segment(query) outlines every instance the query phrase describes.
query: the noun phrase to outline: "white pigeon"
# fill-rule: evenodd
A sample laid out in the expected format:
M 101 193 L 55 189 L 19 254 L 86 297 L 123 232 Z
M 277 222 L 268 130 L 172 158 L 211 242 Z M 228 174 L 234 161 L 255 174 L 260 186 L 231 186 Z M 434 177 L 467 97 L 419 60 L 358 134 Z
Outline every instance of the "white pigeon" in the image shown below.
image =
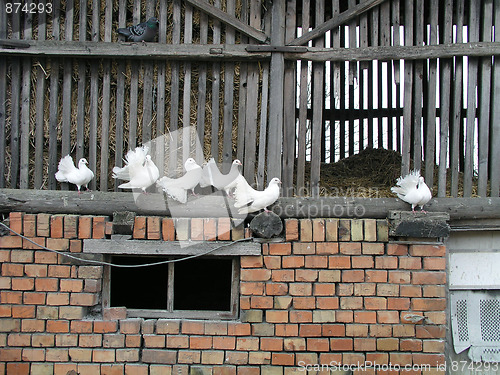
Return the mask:
M 429 188 L 426 184 L 423 177 L 420 175 L 420 170 L 415 170 L 403 177 L 399 177 L 396 182 L 396 186 L 392 187 L 391 191 L 397 195 L 402 200 L 412 205 L 412 212 L 415 212 L 415 207 L 419 206 L 423 212 L 427 212 L 423 210 L 423 206 L 432 198 L 432 194 Z
M 155 183 L 159 176 L 159 170 L 152 160 L 150 155 L 148 155 L 148 149 L 145 145 L 141 147 L 138 147 L 134 150 L 129 150 L 125 158 L 125 166 L 121 168 L 115 166 L 113 169 L 113 176 L 111 177 L 129 181 L 120 185 L 117 187 L 124 189 L 141 189 L 144 193 L 148 187 Z
M 259 211 L 263 209 L 267 212 L 270 211 L 266 208 L 275 202 L 279 198 L 281 181 L 275 177 L 270 182 L 267 188 L 262 191 L 258 191 L 254 189 L 248 184 L 244 178 L 240 179 L 238 178 L 234 195 L 236 200 L 235 207 L 238 208 L 238 213 L 243 214 Z
M 80 158 L 78 165 L 78 169 L 74 164 L 72 159 L 70 155 L 67 155 L 61 159 L 58 166 L 58 170 L 55 175 L 55 178 L 60 182 L 68 182 L 76 185 L 79 193 L 82 185 L 88 190 L 87 184 L 94 178 L 94 173 L 87 167 L 88 161 L 84 158 Z
M 181 203 L 187 203 L 187 191 L 190 190 L 194 193 L 194 189 L 200 182 L 202 175 L 202 169 L 193 158 L 188 158 L 185 162 L 184 166 L 186 173 L 182 176 L 178 178 L 171 178 L 164 176 L 156 183 L 172 198 Z
M 237 179 L 241 174 L 239 168 L 242 164 L 240 160 L 237 159 L 233 161 L 230 170 L 227 174 L 222 174 L 216 164 L 214 158 L 211 158 L 203 168 L 202 178 L 200 182 L 200 187 L 214 186 L 216 189 L 225 191 L 227 195 L 230 195 L 231 189 L 235 189 Z

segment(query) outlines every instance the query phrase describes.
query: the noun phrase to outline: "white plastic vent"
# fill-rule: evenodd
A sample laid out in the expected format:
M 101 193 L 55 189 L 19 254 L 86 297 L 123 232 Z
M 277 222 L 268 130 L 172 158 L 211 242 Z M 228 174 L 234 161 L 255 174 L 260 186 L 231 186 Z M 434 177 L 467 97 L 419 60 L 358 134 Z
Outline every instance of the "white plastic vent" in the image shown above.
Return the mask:
M 455 291 L 450 291 L 452 325 L 454 348 L 457 354 L 469 348 L 468 356 L 473 361 L 500 362 L 500 291 L 487 291 L 457 290 Z

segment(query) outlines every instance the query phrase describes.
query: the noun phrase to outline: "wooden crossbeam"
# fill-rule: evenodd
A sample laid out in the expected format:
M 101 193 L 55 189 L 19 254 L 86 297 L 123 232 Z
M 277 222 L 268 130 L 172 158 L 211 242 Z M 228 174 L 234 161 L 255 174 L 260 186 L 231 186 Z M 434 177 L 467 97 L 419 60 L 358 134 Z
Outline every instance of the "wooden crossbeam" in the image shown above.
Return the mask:
M 385 1 L 386 0 L 368 0 L 357 5 L 319 25 L 315 28 L 290 42 L 288 45 L 293 45 L 297 46 L 306 44 L 309 41 L 321 36 L 326 32 L 335 28 L 343 24 Z

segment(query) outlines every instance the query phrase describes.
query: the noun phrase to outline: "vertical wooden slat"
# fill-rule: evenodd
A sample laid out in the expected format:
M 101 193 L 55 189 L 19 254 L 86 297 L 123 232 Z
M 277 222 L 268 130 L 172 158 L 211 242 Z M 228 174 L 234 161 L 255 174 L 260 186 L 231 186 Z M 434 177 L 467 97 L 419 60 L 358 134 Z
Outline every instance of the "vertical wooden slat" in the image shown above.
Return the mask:
M 215 61 L 212 65 L 212 105 L 211 128 L 211 156 L 215 158 L 216 161 L 219 161 L 219 134 L 220 112 L 220 104 L 219 100 L 220 92 L 220 86 L 221 82 L 220 75 L 221 64 Z M 213 19 L 213 43 L 216 44 L 220 43 L 221 37 L 221 25 L 219 21 Z M 220 0 L 214 0 L 214 6 L 220 9 Z
M 321 141 L 321 136 L 323 121 L 324 86 L 324 63 L 320 62 L 321 63 L 313 63 L 313 91 L 312 95 L 313 105 L 312 133 L 311 166 L 311 195 L 314 197 L 318 197 L 320 192 L 320 188 L 319 184 L 320 180 Z M 315 20 L 317 24 L 321 24 L 324 20 L 325 9 L 323 0 L 316 1 Z M 315 47 L 324 48 L 324 37 L 316 39 Z
M 306 150 L 307 123 L 308 97 L 308 62 L 303 59 L 300 63 L 299 114 L 298 129 L 298 147 L 297 170 L 297 191 L 302 192 L 305 186 L 305 172 Z M 310 26 L 309 22 L 310 16 L 310 4 L 309 0 L 302 0 L 302 34 L 306 33 Z
M 111 61 L 107 59 L 102 62 L 103 68 L 102 93 L 101 135 L 100 154 L 100 175 L 99 182 L 101 191 L 108 191 L 109 140 L 110 116 L 111 82 Z M 105 15 L 104 40 L 106 42 L 111 42 L 112 30 L 112 11 L 113 7 L 112 0 L 106 0 Z
M 268 141 L 267 176 L 269 180 L 275 177 L 281 178 L 281 168 L 282 164 L 281 157 L 281 150 L 283 138 L 283 101 L 284 67 L 284 58 L 282 54 L 278 53 L 273 53 L 271 57 L 269 118 Z M 284 35 L 282 26 L 285 24 L 285 6 L 284 2 L 273 2 L 271 11 L 272 15 L 271 36 L 271 45 L 284 45 Z
M 44 137 L 44 108 L 45 98 L 46 78 L 46 74 L 43 66 L 46 65 L 47 60 L 41 58 L 38 62 L 36 70 L 36 97 L 35 106 L 36 110 L 35 125 L 35 158 L 34 181 L 34 188 L 38 189 L 42 188 L 44 182 L 43 178 L 44 174 L 43 169 Z M 46 15 L 44 13 L 38 15 L 38 40 L 41 41 L 45 40 L 46 36 Z
M 375 108 L 375 90 L 377 90 L 377 107 L 378 109 L 381 94 L 380 93 L 381 87 L 380 83 L 379 61 L 371 61 L 368 70 L 368 107 L 370 110 L 368 124 L 368 147 L 375 147 L 375 137 L 374 133 L 375 129 L 375 119 L 377 116 L 377 111 Z M 371 10 L 371 21 L 370 38 L 371 46 L 379 46 L 379 33 L 380 29 L 379 18 L 379 7 L 376 7 Z M 380 118 L 377 121 L 377 146 L 381 148 L 381 141 L 379 137 Z M 374 88 L 375 77 L 375 73 L 377 73 L 377 80 L 378 84 Z
M 478 58 L 468 57 L 468 73 L 467 96 L 466 124 L 465 143 L 464 176 L 464 197 L 468 197 L 472 196 L 474 159 L 475 149 L 474 144 L 476 120 L 476 96 L 478 68 Z M 480 2 L 470 2 L 469 13 L 468 34 L 469 42 L 474 42 L 479 41 L 479 34 Z
M 30 102 L 31 80 L 31 58 L 26 57 L 22 59 L 23 67 L 21 97 L 20 146 L 20 180 L 19 187 L 26 190 L 29 186 L 29 167 L 30 145 Z M 32 39 L 32 27 L 33 17 L 31 13 L 26 13 L 24 19 L 24 39 L 28 40 Z M 29 0 L 25 3 L 29 6 L 33 2 Z
M 449 152 L 448 147 L 449 147 L 451 102 L 451 79 L 452 59 L 440 59 L 441 69 L 440 84 L 440 110 L 439 147 L 438 192 L 438 197 L 442 197 L 446 196 L 446 188 L 448 157 Z M 443 43 L 447 44 L 452 42 L 453 23 L 453 0 L 446 0 L 444 7 L 444 18 Z
M 340 145 L 339 149 L 340 155 L 340 159 L 346 158 L 346 111 L 346 70 L 346 64 L 342 61 L 340 64 L 340 97 L 339 106 L 340 110 L 339 131 L 339 139 Z M 346 36 L 345 27 L 341 25 L 340 30 L 340 47 L 346 47 Z
M 488 196 L 487 195 L 489 156 L 490 152 L 489 147 L 490 108 L 491 72 L 491 67 L 492 61 L 491 57 L 484 57 L 480 59 L 480 70 L 481 74 L 479 79 L 480 85 L 479 101 L 480 101 L 479 109 L 478 150 L 478 195 L 484 197 Z M 482 27 L 482 36 L 481 41 L 486 42 L 492 42 L 492 36 L 493 6 L 493 0 L 484 0 L 481 20 L 483 24 Z
M 171 79 L 170 102 L 170 129 L 169 136 L 170 134 L 169 151 L 169 172 L 173 172 L 177 167 L 177 153 L 178 141 L 177 137 L 179 109 L 180 97 L 179 99 L 180 77 L 180 63 L 174 60 L 171 64 Z M 173 17 L 172 44 L 180 44 L 181 26 L 181 0 L 173 0 L 173 11 L 172 15 Z
M 410 164 L 411 128 L 413 123 L 412 118 L 412 106 L 413 72 L 413 63 L 410 61 L 404 61 L 404 99 L 403 122 L 403 135 L 402 158 L 401 174 L 406 174 L 409 172 Z M 413 45 L 413 0 L 405 0 L 405 45 Z
M 56 185 L 55 174 L 57 170 L 58 157 L 57 146 L 57 132 L 59 112 L 59 59 L 52 59 L 51 63 L 50 82 L 49 111 L 49 162 L 48 171 L 49 183 L 48 185 L 49 189 L 55 189 Z M 52 15 L 52 35 L 54 40 L 59 40 L 59 14 L 60 2 L 58 1 L 53 3 L 54 11 Z
M 426 117 L 425 121 L 426 125 L 426 134 L 424 138 L 426 146 L 425 149 L 425 176 L 426 184 L 432 189 L 434 182 L 434 171 L 436 156 L 436 115 L 437 61 L 436 59 L 429 60 L 427 92 L 426 96 L 427 100 L 426 105 Z M 438 30 L 437 30 L 439 19 L 439 0 L 432 0 L 431 2 L 430 35 L 430 44 L 434 45 L 438 44 Z
M 451 138 L 451 197 L 458 197 L 459 181 L 460 149 L 460 142 L 463 124 L 462 120 L 463 70 L 463 57 L 455 57 L 455 75 L 453 79 L 453 112 Z M 455 43 L 463 43 L 463 38 L 462 31 L 464 23 L 464 0 L 457 0 L 456 3 L 455 21 L 457 30 Z
M 223 169 L 225 172 L 232 161 L 232 149 L 233 145 L 232 136 L 233 125 L 234 87 L 235 63 L 226 61 L 224 71 L 224 97 L 223 120 L 223 135 L 222 158 Z M 235 33 L 234 29 L 230 27 L 226 27 L 226 44 L 235 44 Z M 235 15 L 235 4 L 232 2 L 227 2 L 227 13 L 231 15 Z
M 331 85 L 330 106 L 332 115 L 330 122 L 330 162 L 335 162 L 337 150 L 336 142 L 337 138 L 341 138 L 343 136 L 340 132 L 336 132 L 337 124 L 341 124 L 339 120 L 341 118 L 338 114 L 340 111 L 339 105 L 341 80 L 340 79 L 340 71 L 341 63 L 337 62 L 333 62 L 330 64 L 331 70 Z M 332 41 L 332 46 L 335 48 L 340 48 L 340 30 L 337 26 L 331 33 Z M 339 0 L 332 0 L 332 18 L 337 16 L 340 12 Z M 366 26 L 368 29 L 368 19 L 365 13 Z M 366 30 L 366 35 L 368 35 L 368 30 Z M 363 38 L 361 38 L 362 43 L 364 43 Z M 366 38 L 366 46 L 367 44 L 368 38 Z
M 158 61 L 157 66 L 158 73 L 157 76 L 157 87 L 156 120 L 156 135 L 160 141 L 156 144 L 155 153 L 155 163 L 159 169 L 160 173 L 160 177 L 163 176 L 165 164 L 165 148 L 163 136 L 165 132 L 165 125 L 166 77 L 167 73 L 166 70 L 167 66 L 165 61 Z M 159 17 L 160 22 L 159 27 L 159 34 L 158 39 L 159 43 L 164 44 L 166 43 L 167 31 L 167 5 L 164 1 L 160 2 Z
M 397 46 L 401 45 L 400 40 L 401 36 L 400 33 L 400 0 L 392 0 L 392 9 L 391 20 L 393 27 L 393 40 L 392 45 Z M 394 94 L 396 104 L 394 109 L 399 113 L 400 105 L 400 97 L 401 89 L 400 80 L 401 60 L 393 60 L 392 62 L 394 74 L 394 81 L 395 85 Z M 396 132 L 395 137 L 395 142 L 396 144 L 394 149 L 399 152 L 401 152 L 401 118 L 399 114 L 397 115 L 393 117 L 391 121 L 395 124 L 395 128 Z
M 246 109 L 245 118 L 244 145 L 245 143 L 244 152 L 244 176 L 250 181 L 255 181 L 257 154 L 256 156 L 258 113 L 257 108 L 259 108 L 258 102 L 259 82 L 260 81 L 259 66 L 257 63 L 249 63 L 247 66 Z M 259 28 L 261 21 L 261 2 L 257 0 L 250 0 L 250 6 L 249 23 L 251 27 Z
M 191 95 L 192 65 L 190 61 L 186 61 L 184 64 L 184 76 L 183 99 L 183 116 L 182 121 L 183 127 L 182 162 L 193 155 L 191 154 L 190 139 L 191 134 L 188 130 L 191 124 Z M 193 7 L 185 3 L 184 36 L 184 44 L 192 44 L 193 13 Z
M 126 63 L 122 59 L 118 59 L 117 64 L 116 87 L 116 99 L 115 122 L 115 156 L 114 165 L 120 167 L 123 165 L 124 145 L 124 129 L 125 121 L 124 117 L 125 111 L 125 85 Z M 120 0 L 118 7 L 118 27 L 122 28 L 126 26 L 126 0 Z M 118 184 L 114 178 L 114 190 L 118 192 Z
M 500 106 L 495 104 L 492 108 L 491 137 L 491 160 L 490 164 L 491 184 L 491 197 L 497 197 L 500 195 L 500 168 L 498 167 L 500 164 Z M 500 103 L 500 61 L 499 56 L 494 56 L 493 81 L 493 92 L 492 103 Z M 494 39 L 496 42 L 500 41 L 500 20 L 500 0 L 495 0 L 494 7 L 494 24 L 496 25 L 495 30 Z
M 379 72 L 382 76 L 386 74 L 387 79 L 384 83 L 379 85 L 382 90 L 382 94 L 379 99 L 379 109 L 387 109 L 388 114 L 392 99 L 392 70 L 390 62 L 384 62 L 379 65 L 380 67 Z M 386 1 L 380 5 L 380 46 L 390 46 L 391 42 L 391 6 L 390 2 Z M 383 116 L 379 119 L 379 129 L 382 129 L 382 138 L 379 144 L 388 149 L 392 149 L 392 128 L 389 115 Z M 387 124 L 387 129 L 384 129 L 384 124 Z M 384 107 L 384 101 L 388 104 Z
M 144 64 L 143 89 L 143 103 L 142 126 L 142 143 L 144 144 L 152 139 L 153 105 L 153 94 L 154 86 L 153 82 L 154 64 L 152 61 L 145 61 Z M 154 2 L 148 1 L 146 4 L 146 16 L 144 20 L 147 20 L 151 17 L 155 16 Z
M 86 111 L 86 101 L 85 97 L 86 89 L 86 63 L 80 59 L 78 62 L 78 76 L 77 99 L 77 119 L 76 117 L 77 131 L 76 156 L 77 160 L 84 156 L 85 127 L 86 123 L 85 117 Z M 86 41 L 87 15 L 87 2 L 84 0 L 80 0 L 79 13 L 80 14 L 79 21 L 79 41 Z
M 259 186 L 263 186 L 265 177 L 266 157 L 266 150 L 267 128 L 268 97 L 269 87 L 269 65 L 267 64 L 263 67 L 262 82 L 261 114 L 260 120 L 259 137 L 259 142 L 257 172 L 257 183 Z
M 20 103 L 21 69 L 21 59 L 16 57 L 11 60 L 11 96 L 10 100 L 11 104 L 11 123 L 10 146 L 11 159 L 10 168 L 10 182 L 11 188 L 17 188 L 18 186 L 20 159 L 20 143 L 19 139 L 20 135 Z M 21 27 L 20 12 L 12 12 L 12 39 L 21 39 Z
M 355 114 L 354 82 L 357 77 L 357 63 L 350 60 L 349 64 L 349 82 L 348 80 L 349 86 L 348 94 L 349 96 L 349 139 L 349 143 L 348 141 L 349 149 L 348 148 L 349 157 L 355 153 L 354 145 L 355 147 L 355 127 L 354 112 Z M 356 48 L 356 42 L 357 38 L 356 36 L 357 22 L 354 20 L 348 23 L 349 35 L 349 48 Z M 356 6 L 356 0 L 349 0 L 348 2 L 349 8 Z
M 89 135 L 89 153 L 88 158 L 89 168 L 94 171 L 97 171 L 97 134 L 99 111 L 99 65 L 94 62 L 90 66 L 90 112 Z M 100 0 L 94 0 L 92 4 L 92 41 L 96 42 L 100 41 Z M 95 178 L 89 184 L 89 189 L 95 189 L 97 185 Z
M 132 150 L 137 146 L 137 131 L 139 119 L 138 118 L 138 110 L 139 82 L 141 66 L 135 63 L 129 63 L 131 72 L 130 77 L 130 95 L 129 116 L 128 120 L 129 124 L 128 144 L 128 148 Z M 132 24 L 134 25 L 141 22 L 141 2 L 138 0 L 134 0 L 133 17 Z
M 6 86 L 6 79 L 1 79 L 0 82 L 0 149 L 5 150 L 6 146 Z M 0 188 L 5 187 L 5 176 L 6 168 L 5 152 L 0 152 Z M 7 12 L 0 12 L 0 38 L 6 39 L 7 35 Z M 7 58 L 1 55 L 0 60 L 0 77 L 7 77 Z M 6 0 L 0 0 L 1 9 L 5 9 L 6 4 Z
M 204 155 L 205 133 L 205 129 L 206 105 L 207 97 L 206 93 L 207 89 L 207 63 L 203 62 L 199 64 L 198 92 L 197 111 L 197 120 L 196 124 L 197 130 L 197 137 L 202 146 L 196 149 L 196 159 L 198 163 L 202 163 L 204 159 Z M 208 44 L 208 17 L 204 12 L 200 12 L 200 44 Z
M 285 61 L 284 94 L 284 134 L 283 153 L 282 196 L 293 196 L 293 186 L 295 157 L 296 141 L 296 116 L 295 112 L 296 104 L 296 91 L 297 61 Z M 295 38 L 297 25 L 296 24 L 296 1 L 287 1 L 286 18 L 285 43 L 287 43 Z
M 248 181 L 254 182 L 253 181 L 255 166 L 245 159 L 247 142 L 248 144 L 254 142 L 250 137 L 254 134 L 248 134 L 249 138 L 250 139 L 246 140 L 247 134 L 247 128 L 246 130 L 247 121 L 246 117 L 248 108 L 247 99 L 249 99 L 250 103 L 256 99 L 254 98 L 247 98 L 247 96 L 251 91 L 248 87 L 249 72 L 248 71 L 248 63 L 244 61 L 239 63 L 239 82 L 237 126 L 236 153 L 236 157 L 241 160 L 245 160 L 243 167 L 243 172 Z M 248 1 L 245 0 L 241 1 L 240 20 L 245 23 L 249 23 L 248 5 Z M 229 162 L 232 160 L 229 160 L 222 166 L 225 173 L 230 169 Z M 241 43 L 248 43 L 248 38 L 242 34 L 240 37 Z M 253 133 L 253 132 L 250 126 L 249 133 Z M 253 114 L 250 115 L 252 118 Z
M 422 162 L 422 141 L 423 137 L 422 132 L 422 111 L 423 83 L 423 73 L 424 69 L 422 60 L 417 60 L 414 64 L 415 73 L 414 74 L 414 89 L 413 93 L 414 97 L 413 104 L 413 156 L 414 168 L 420 170 Z M 422 45 L 424 40 L 424 0 L 417 0 L 415 4 L 415 30 L 414 28 L 415 45 Z

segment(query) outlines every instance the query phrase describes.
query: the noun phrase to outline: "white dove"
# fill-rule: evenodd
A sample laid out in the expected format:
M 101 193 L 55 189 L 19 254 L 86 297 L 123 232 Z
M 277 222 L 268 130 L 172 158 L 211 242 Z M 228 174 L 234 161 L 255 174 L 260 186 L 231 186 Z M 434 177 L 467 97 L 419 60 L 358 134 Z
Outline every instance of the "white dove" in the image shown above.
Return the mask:
M 200 187 L 214 186 L 216 189 L 225 191 L 227 195 L 230 195 L 231 189 L 235 188 L 237 179 L 241 174 L 238 168 L 243 165 L 240 160 L 237 159 L 233 161 L 230 170 L 227 174 L 222 174 L 216 164 L 214 158 L 211 158 L 203 168 L 202 178 L 200 182 Z
M 60 182 L 68 182 L 76 185 L 80 195 L 80 189 L 82 185 L 88 190 L 87 184 L 94 178 L 94 173 L 87 167 L 88 161 L 84 158 L 80 158 L 78 165 L 78 169 L 74 164 L 72 159 L 70 155 L 67 155 L 61 159 L 58 166 L 58 170 L 55 175 L 55 178 Z
M 248 184 L 244 178 L 238 178 L 235 192 L 234 194 L 236 199 L 235 206 L 240 214 L 245 214 L 262 210 L 263 208 L 266 212 L 270 211 L 266 208 L 275 202 L 279 198 L 281 181 L 275 177 L 270 182 L 267 188 L 261 192 L 254 189 Z
M 184 166 L 186 173 L 177 179 L 164 176 L 157 183 L 170 197 L 181 203 L 187 203 L 187 191 L 190 190 L 194 193 L 194 189 L 200 181 L 202 176 L 202 169 L 193 158 L 188 158 L 185 162 Z
M 392 187 L 391 191 L 397 195 L 402 200 L 412 205 L 412 212 L 415 212 L 415 207 L 419 206 L 423 212 L 427 212 L 423 210 L 423 206 L 432 198 L 432 194 L 429 188 L 424 181 L 424 178 L 420 174 L 420 170 L 415 170 L 403 177 L 399 177 L 396 182 L 396 186 Z
M 125 158 L 125 166 L 121 168 L 115 166 L 113 169 L 113 176 L 111 177 L 129 181 L 118 186 L 119 188 L 128 189 L 133 189 L 140 188 L 144 193 L 148 187 L 155 183 L 159 176 L 159 170 L 152 160 L 150 155 L 148 155 L 148 149 L 145 145 L 141 147 L 137 147 L 134 151 L 129 149 Z

